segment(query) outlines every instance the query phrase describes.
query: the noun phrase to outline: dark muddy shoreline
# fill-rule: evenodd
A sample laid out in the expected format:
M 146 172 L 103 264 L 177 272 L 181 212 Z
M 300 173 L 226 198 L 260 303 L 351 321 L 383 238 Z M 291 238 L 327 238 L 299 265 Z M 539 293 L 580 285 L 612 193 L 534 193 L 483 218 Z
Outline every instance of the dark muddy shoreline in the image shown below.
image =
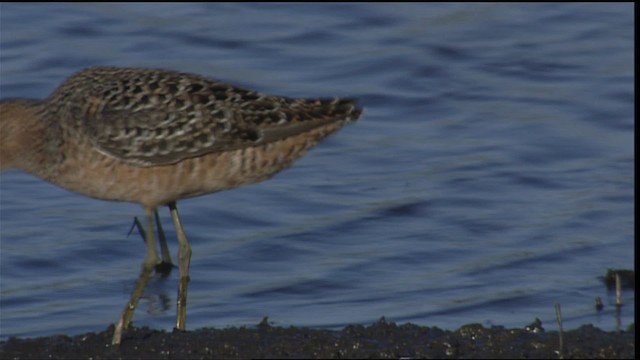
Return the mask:
M 184 332 L 168 332 L 136 327 L 126 330 L 121 347 L 115 348 L 110 345 L 113 326 L 99 333 L 89 333 L 71 337 L 63 335 L 28 339 L 11 338 L 4 342 L 0 342 L 0 359 L 76 359 L 80 358 L 89 359 L 174 359 L 253 358 L 482 358 L 635 358 L 635 328 L 633 324 L 625 331 L 606 332 L 589 325 L 563 332 L 563 347 L 561 355 L 558 331 L 544 331 L 542 327 L 530 326 L 525 329 L 508 329 L 498 326 L 486 328 L 478 324 L 468 324 L 452 332 L 434 327 L 424 327 L 411 324 L 398 325 L 383 319 L 369 326 L 351 325 L 340 331 L 317 330 L 295 327 L 272 327 L 265 319 L 258 326 L 220 329 L 207 328 Z M 554 328 L 556 324 L 545 324 Z

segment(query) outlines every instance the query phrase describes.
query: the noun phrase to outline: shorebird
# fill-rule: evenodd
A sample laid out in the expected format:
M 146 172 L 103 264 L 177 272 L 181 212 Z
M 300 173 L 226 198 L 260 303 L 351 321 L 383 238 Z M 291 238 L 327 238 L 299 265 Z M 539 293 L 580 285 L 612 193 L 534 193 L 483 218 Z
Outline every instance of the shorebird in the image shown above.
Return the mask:
M 179 278 L 177 302 L 176 329 L 185 330 L 187 292 L 191 251 L 176 205 L 177 200 L 211 193 L 262 181 L 289 166 L 322 139 L 338 130 L 345 124 L 358 119 L 362 111 L 355 100 L 335 98 L 301 99 L 272 96 L 233 86 L 217 80 L 198 75 L 167 70 L 139 68 L 93 67 L 79 71 L 68 78 L 45 100 L 19 99 L 0 100 L 0 169 L 18 168 L 66 189 L 99 199 L 140 203 L 144 209 L 146 224 L 145 238 L 147 251 L 136 285 L 115 327 L 111 344 L 120 345 L 123 331 L 129 326 L 135 309 L 153 268 L 160 263 L 155 244 L 153 214 L 160 205 L 169 205 L 179 244 L 178 256 Z

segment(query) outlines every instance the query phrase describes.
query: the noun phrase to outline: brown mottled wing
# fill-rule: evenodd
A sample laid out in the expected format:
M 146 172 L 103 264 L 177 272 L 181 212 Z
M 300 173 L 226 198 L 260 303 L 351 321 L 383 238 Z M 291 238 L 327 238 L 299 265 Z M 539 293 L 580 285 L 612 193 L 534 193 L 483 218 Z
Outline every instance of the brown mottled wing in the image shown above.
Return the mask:
M 101 152 L 139 166 L 147 166 L 171 164 L 184 159 L 205 154 L 254 146 L 286 138 L 335 121 L 348 121 L 357 119 L 361 111 L 352 100 L 336 99 L 305 100 L 269 96 L 235 87 L 221 82 L 195 75 L 162 70 L 110 68 L 90 68 L 73 76 L 62 85 L 53 96 L 63 96 L 71 108 L 71 117 Z M 84 87 L 83 91 L 78 92 L 77 87 Z M 70 93 L 83 95 L 70 97 Z

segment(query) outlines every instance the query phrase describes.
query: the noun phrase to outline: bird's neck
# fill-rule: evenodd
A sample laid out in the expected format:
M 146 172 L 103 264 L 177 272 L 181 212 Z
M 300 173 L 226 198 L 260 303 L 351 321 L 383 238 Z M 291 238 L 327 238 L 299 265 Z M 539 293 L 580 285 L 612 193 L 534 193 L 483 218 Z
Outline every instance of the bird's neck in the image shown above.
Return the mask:
M 39 168 L 39 163 L 43 158 L 42 150 L 45 139 L 45 127 L 39 113 L 41 102 L 33 100 L 21 99 L 13 99 L 11 100 L 0 100 L 0 170 L 12 168 L 18 168 L 26 171 L 31 172 Z

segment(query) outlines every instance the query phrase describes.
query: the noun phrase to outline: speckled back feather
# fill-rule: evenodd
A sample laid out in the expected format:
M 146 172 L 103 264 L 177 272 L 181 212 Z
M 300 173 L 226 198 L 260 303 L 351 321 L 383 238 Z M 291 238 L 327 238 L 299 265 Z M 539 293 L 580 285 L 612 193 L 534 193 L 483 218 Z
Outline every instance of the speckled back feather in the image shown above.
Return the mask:
M 254 146 L 280 140 L 332 122 L 346 122 L 356 120 L 362 111 L 352 99 L 298 99 L 270 96 L 236 87 L 216 80 L 197 75 L 164 70 L 133 68 L 95 67 L 83 70 L 69 77 L 48 99 L 48 103 L 58 105 L 54 110 L 71 131 L 79 131 L 102 152 L 126 162 L 140 166 L 151 166 L 172 164 L 185 159 L 209 153 L 226 151 Z

